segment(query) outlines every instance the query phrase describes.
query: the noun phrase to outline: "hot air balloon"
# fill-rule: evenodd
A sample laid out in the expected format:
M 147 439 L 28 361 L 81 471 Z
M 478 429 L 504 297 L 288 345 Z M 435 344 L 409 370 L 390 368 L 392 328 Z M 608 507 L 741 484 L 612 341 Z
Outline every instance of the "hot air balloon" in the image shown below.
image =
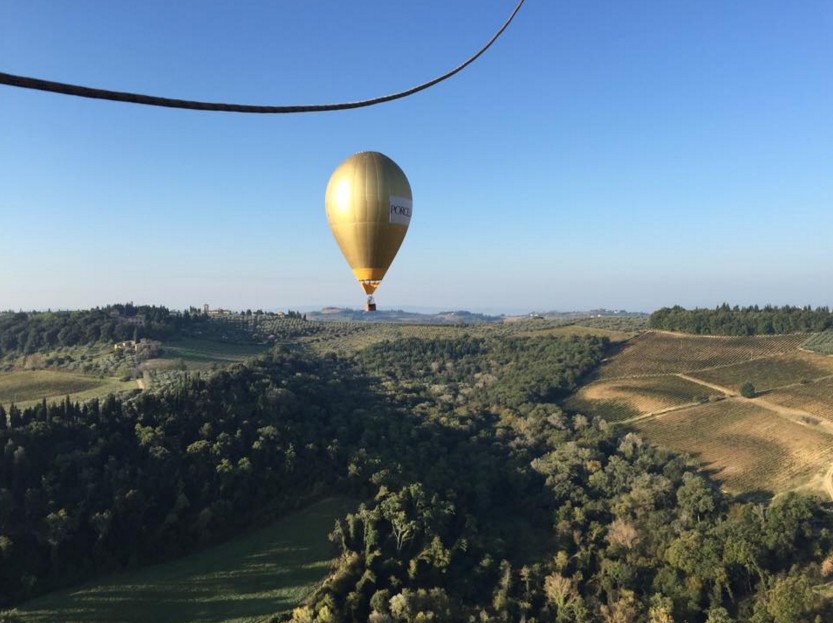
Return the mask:
M 393 260 L 406 234 L 412 216 L 412 195 L 409 182 L 400 167 L 392 160 L 381 153 L 368 151 L 355 154 L 341 163 L 330 176 L 325 195 L 325 205 L 329 226 L 354 275 L 368 296 L 367 311 L 375 310 L 373 295 Z

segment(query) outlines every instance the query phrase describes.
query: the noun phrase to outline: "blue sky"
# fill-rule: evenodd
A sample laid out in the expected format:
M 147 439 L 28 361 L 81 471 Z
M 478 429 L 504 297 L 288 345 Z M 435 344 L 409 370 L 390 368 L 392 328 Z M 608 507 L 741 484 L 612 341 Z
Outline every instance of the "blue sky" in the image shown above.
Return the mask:
M 664 305 L 766 304 L 833 305 L 833 2 L 823 1 L 648 2 L 528 0 L 511 27 L 478 62 L 445 83 L 403 100 L 356 111 L 275 116 L 181 111 L 93 101 L 0 86 L 0 309 L 77 308 L 131 300 L 180 308 L 204 303 L 237 309 L 360 306 L 364 298 L 327 228 L 322 198 L 330 173 L 355 151 L 378 150 L 392 157 L 408 175 L 414 194 L 414 217 L 404 243 L 376 297 L 381 308 L 467 309 L 495 311 L 612 308 L 649 311 Z M 489 38 L 513 8 L 516 0 L 317 1 L 106 1 L 0 0 L 0 71 L 107 88 L 183 98 L 258 104 L 318 103 L 362 99 L 408 88 L 454 67 Z

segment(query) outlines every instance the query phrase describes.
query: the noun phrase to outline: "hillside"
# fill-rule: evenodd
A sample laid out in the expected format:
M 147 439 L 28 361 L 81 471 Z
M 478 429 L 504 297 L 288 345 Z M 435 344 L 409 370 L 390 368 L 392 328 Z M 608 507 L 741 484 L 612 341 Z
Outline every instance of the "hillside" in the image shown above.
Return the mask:
M 706 337 L 651 331 L 626 343 L 620 351 L 604 362 L 593 380 L 568 401 L 569 408 L 600 415 L 634 429 L 650 441 L 694 455 L 724 488 L 737 494 L 770 495 L 803 488 L 827 495 L 832 485 L 824 478 L 833 456 L 833 358 L 805 350 L 802 345 L 818 338 L 804 334 L 752 337 Z M 741 396 L 744 383 L 754 386 L 755 398 Z
M 335 520 L 354 509 L 354 501 L 344 498 L 326 498 L 269 526 L 242 535 L 222 544 L 193 553 L 174 561 L 115 574 L 104 583 L 93 583 L 66 591 L 58 591 L 30 601 L 15 611 L 24 623 L 52 622 L 73 623 L 148 622 L 166 623 L 226 621 L 230 623 L 244 623 L 261 621 L 273 614 L 285 614 L 310 594 L 329 572 L 332 554 L 327 535 Z
M 383 309 L 370 313 L 360 310 L 346 308 L 328 307 L 317 311 L 310 311 L 305 314 L 308 320 L 348 322 L 397 323 L 428 324 L 450 324 L 454 325 L 490 322 L 500 322 L 504 320 L 502 316 L 474 313 L 462 310 L 458 311 L 448 311 L 436 313 L 422 313 Z
M 528 316 L 509 319 L 459 312 L 431 315 L 381 311 L 375 314 L 333 308 L 320 314 L 250 312 L 203 314 L 194 309 L 183 314 L 159 307 L 110 306 L 88 311 L 4 314 L 0 327 L 0 367 L 0 405 L 26 407 L 42 401 L 85 400 L 175 384 L 184 376 L 195 373 L 206 374 L 264 353 L 276 345 L 349 355 L 381 341 L 415 337 L 419 338 L 452 337 L 461 334 L 502 336 L 603 335 L 616 342 L 629 337 L 644 326 L 646 316 L 575 313 L 554 314 L 548 319 Z M 151 312 L 164 319 L 164 323 L 147 321 Z
M 720 368 L 759 371 L 758 382 L 780 383 L 784 377 L 764 361 L 793 355 L 797 375 L 825 369 L 792 338 L 703 340 L 660 333 L 634 335 L 632 319 L 529 320 L 461 326 L 320 322 L 299 318 L 243 314 L 199 320 L 137 365 L 168 357 L 177 365 L 147 374 L 148 386 L 102 400 L 42 402 L 1 412 L 0 439 L 5 458 L 0 475 L 0 599 L 19 608 L 60 618 L 83 599 L 86 619 L 107 620 L 120 577 L 137 578 L 135 599 L 154 600 L 153 594 L 212 612 L 197 578 L 162 594 L 151 565 L 185 559 L 331 496 L 347 496 L 359 505 L 328 528 L 333 568 L 324 583 L 293 584 L 294 604 L 276 596 L 286 577 L 250 584 L 278 619 L 299 622 L 564 620 L 585 623 L 610 620 L 775 621 L 773 612 L 790 612 L 795 621 L 831 616 L 830 604 L 815 588 L 823 579 L 818 569 L 833 560 L 833 520 L 819 499 L 789 494 L 770 500 L 759 486 L 793 488 L 827 441 L 813 436 L 825 427 L 777 415 L 758 399 L 709 398 L 731 390 L 696 376 Z M 681 436 L 673 416 L 697 407 L 702 424 L 731 443 L 694 449 L 716 453 L 708 469 L 669 449 Z M 666 419 L 649 414 L 643 422 L 666 422 L 664 446 L 653 444 L 650 429 L 640 435 L 585 412 L 562 410 L 565 399 L 580 400 L 592 388 L 608 393 L 608 415 L 638 427 L 643 409 L 670 409 Z M 760 452 L 782 421 L 804 428 L 809 434 Z M 744 475 L 767 469 L 771 482 L 731 475 L 728 461 L 734 446 Z M 750 496 L 740 500 L 723 493 L 710 478 L 732 478 Z M 217 571 L 246 593 L 246 562 Z M 84 579 L 84 588 L 26 600 Z M 232 621 L 238 614 L 232 605 L 213 620 Z M 623 397 L 638 395 L 642 401 L 622 411 Z M 776 473 L 769 468 L 786 457 L 794 462 Z M 66 366 L 83 361 L 68 354 Z

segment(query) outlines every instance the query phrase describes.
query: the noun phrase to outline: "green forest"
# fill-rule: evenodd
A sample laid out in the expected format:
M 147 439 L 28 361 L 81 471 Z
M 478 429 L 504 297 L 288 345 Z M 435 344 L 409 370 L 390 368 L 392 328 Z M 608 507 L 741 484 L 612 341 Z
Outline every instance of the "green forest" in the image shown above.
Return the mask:
M 661 308 L 650 315 L 649 322 L 650 328 L 704 335 L 741 336 L 764 335 L 811 332 L 820 332 L 833 327 L 833 313 L 826 307 L 819 308 L 788 306 L 765 306 L 731 307 L 726 303 L 713 309 L 697 308 L 689 310 L 679 306 Z
M 119 304 L 91 310 L 45 312 L 12 312 L 0 313 L 0 357 L 11 354 L 29 354 L 58 347 L 144 338 L 162 339 L 173 336 L 191 320 L 190 315 L 173 312 L 164 307 L 150 306 L 135 306 L 131 304 Z
M 828 503 L 791 493 L 766 504 L 731 500 L 688 458 L 646 443 L 632 432 L 560 407 L 613 349 L 605 337 L 524 335 L 522 329 L 490 332 L 461 327 L 448 337 L 402 337 L 377 341 L 352 353 L 323 352 L 293 344 L 291 336 L 354 330 L 291 318 L 282 341 L 260 357 L 203 375 L 184 372 L 160 388 L 85 402 L 0 407 L 0 607 L 11 608 L 30 597 L 118 570 L 174 558 L 274 520 L 329 495 L 349 495 L 359 507 L 336 522 L 330 534 L 335 562 L 328 580 L 290 615 L 275 615 L 274 621 L 319 622 L 468 621 L 710 623 L 791 623 L 833 620 L 824 585 L 833 572 L 833 520 Z M 155 332 L 209 330 L 206 318 L 143 311 Z M 47 329 L 29 327 L 13 314 L 14 349 L 48 348 Z M 122 326 L 108 310 L 87 339 L 101 340 L 104 325 Z M 254 340 L 266 329 L 244 315 L 237 323 Z M 354 331 L 375 331 L 365 323 Z

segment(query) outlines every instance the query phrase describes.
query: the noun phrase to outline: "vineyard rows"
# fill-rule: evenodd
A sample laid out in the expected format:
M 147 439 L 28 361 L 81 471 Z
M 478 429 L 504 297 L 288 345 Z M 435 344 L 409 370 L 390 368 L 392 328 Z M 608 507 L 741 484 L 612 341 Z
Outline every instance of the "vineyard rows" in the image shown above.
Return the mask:
M 600 378 L 605 379 L 627 376 L 651 375 L 687 372 L 720 366 L 727 366 L 755 359 L 779 355 L 796 350 L 806 336 L 800 335 L 790 335 L 755 337 L 711 337 L 691 336 L 658 332 L 648 332 L 629 342 L 624 349 L 601 368 Z
M 800 409 L 820 418 L 833 421 L 833 379 L 826 379 L 820 381 L 788 388 L 779 389 L 767 395 L 767 400 L 786 407 Z
M 727 488 L 734 491 L 770 491 L 776 493 L 787 490 L 809 479 L 827 465 L 833 457 L 833 446 L 828 435 L 810 428 L 789 422 L 775 414 L 749 403 L 722 401 L 675 412 L 658 418 L 637 423 L 637 427 L 652 442 L 691 454 Z
M 648 377 L 628 378 L 593 383 L 585 386 L 567 402 L 567 409 L 578 411 L 590 417 L 601 417 L 609 421 L 618 421 L 639 415 L 708 399 L 712 390 L 673 375 Z
M 758 392 L 789 385 L 808 382 L 833 374 L 833 359 L 829 360 L 812 354 L 796 351 L 796 352 L 770 358 L 757 359 L 730 366 L 692 373 L 696 377 L 710 383 L 731 387 L 737 392 L 744 382 L 752 382 Z
M 823 332 L 815 334 L 801 344 L 802 348 L 826 355 L 833 355 L 833 330 L 828 330 Z

